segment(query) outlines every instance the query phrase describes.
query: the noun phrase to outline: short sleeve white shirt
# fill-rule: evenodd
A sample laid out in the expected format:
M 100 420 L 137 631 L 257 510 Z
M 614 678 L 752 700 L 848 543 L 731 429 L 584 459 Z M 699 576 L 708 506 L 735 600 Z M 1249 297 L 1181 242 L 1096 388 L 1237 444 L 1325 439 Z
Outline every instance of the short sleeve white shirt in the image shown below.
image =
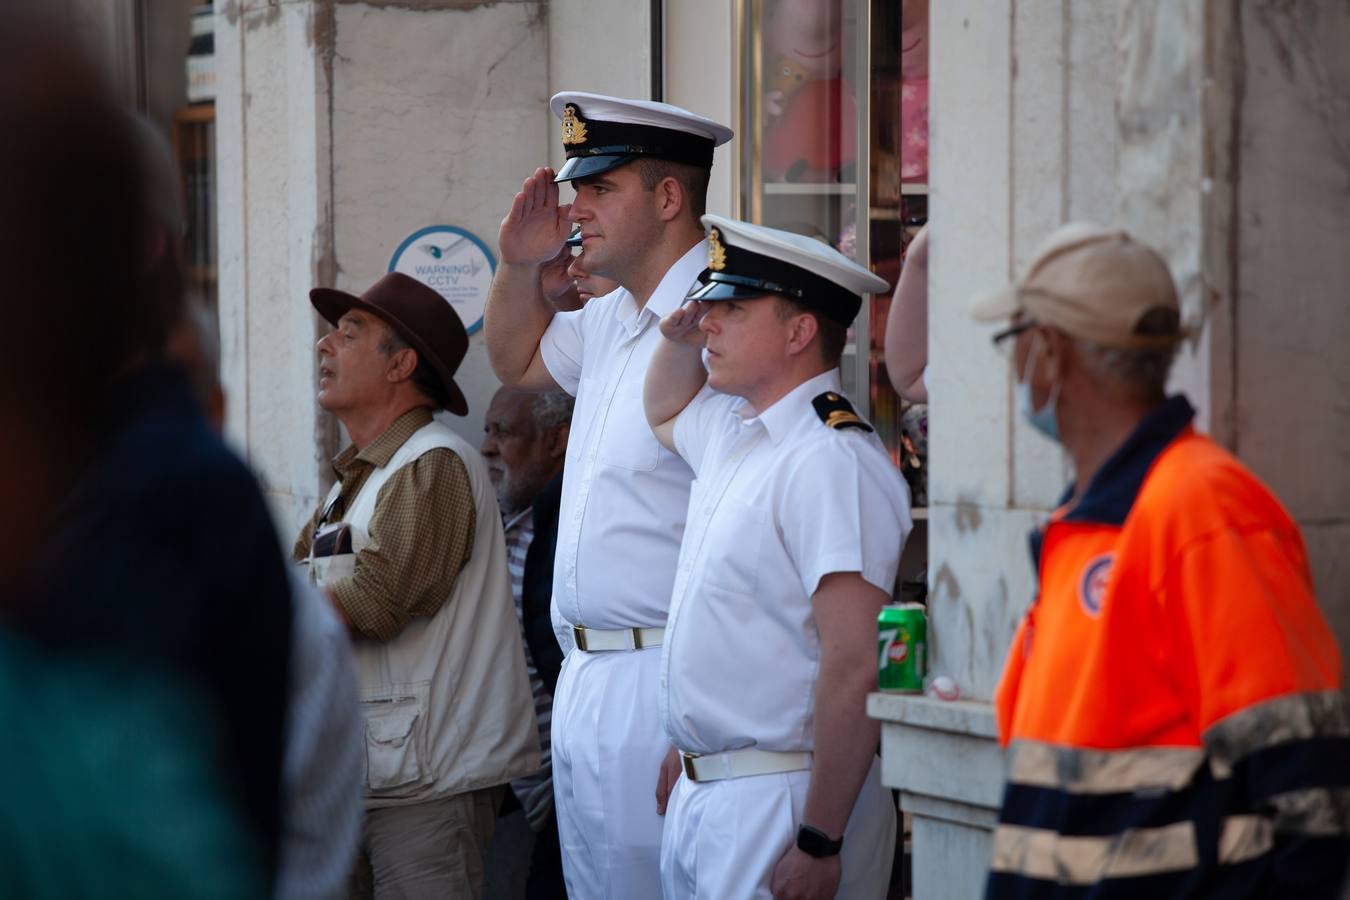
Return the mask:
M 568 448 L 560 507 L 553 595 L 555 620 L 595 628 L 659 627 L 665 624 L 687 508 L 691 471 L 685 461 L 658 444 L 647 422 L 643 405 L 643 388 L 650 357 L 661 339 L 658 321 L 681 305 L 707 263 L 707 241 L 698 243 L 671 267 L 641 310 L 625 288 L 589 301 L 581 310 L 556 314 L 540 342 L 540 354 L 554 380 L 576 398 Z
M 825 574 L 853 571 L 888 594 L 893 590 L 901 548 L 911 529 L 908 489 L 875 435 L 860 429 L 829 429 L 814 410 L 811 400 L 826 391 L 840 391 L 839 375 L 833 369 L 803 383 L 759 415 L 746 401 L 705 388 L 676 419 L 673 442 L 696 474 L 663 647 L 661 713 L 672 742 L 687 752 L 710 753 L 752 746 L 773 751 L 813 750 L 814 701 L 819 662 L 819 638 L 811 599 Z

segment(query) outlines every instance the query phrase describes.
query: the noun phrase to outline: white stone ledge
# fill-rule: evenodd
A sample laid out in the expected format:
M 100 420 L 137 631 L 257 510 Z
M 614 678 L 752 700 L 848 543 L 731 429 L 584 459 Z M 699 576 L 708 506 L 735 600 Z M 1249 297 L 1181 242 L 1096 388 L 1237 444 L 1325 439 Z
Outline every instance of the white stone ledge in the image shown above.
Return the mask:
M 868 713 L 882 722 L 882 783 L 901 791 L 906 810 L 926 816 L 915 803 L 922 805 L 926 797 L 948 811 L 943 819 L 984 828 L 1002 798 L 1003 767 L 991 705 L 967 701 L 941 701 L 920 696 L 875 693 L 869 696 Z M 951 804 L 973 807 L 958 816 Z
M 917 817 L 938 820 L 954 824 L 991 831 L 997 826 L 997 811 L 991 807 L 980 806 L 907 792 L 902 792 L 900 796 L 900 806 L 903 811 Z
M 971 701 L 945 701 L 914 694 L 899 694 L 877 692 L 869 695 L 867 710 L 870 716 L 885 723 L 890 722 L 931 730 L 997 740 L 997 728 L 993 708 L 990 704 Z

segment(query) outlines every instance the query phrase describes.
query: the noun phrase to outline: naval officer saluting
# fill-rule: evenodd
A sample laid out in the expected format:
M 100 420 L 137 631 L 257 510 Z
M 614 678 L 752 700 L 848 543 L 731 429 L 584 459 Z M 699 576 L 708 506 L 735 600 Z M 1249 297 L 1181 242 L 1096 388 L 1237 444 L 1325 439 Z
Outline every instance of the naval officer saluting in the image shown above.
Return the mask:
M 660 897 L 659 857 L 665 793 L 677 769 L 657 713 L 660 650 L 692 475 L 685 462 L 655 441 L 642 410 L 642 385 L 651 353 L 660 341 L 659 318 L 678 308 L 703 268 L 707 253 L 701 223 L 714 148 L 730 139 L 731 129 L 671 105 L 581 93 L 553 96 L 550 107 L 559 118 L 567 162 L 559 173 L 540 168 L 525 182 L 502 225 L 499 238 L 501 260 L 487 305 L 485 331 L 490 359 L 499 378 L 509 386 L 531 390 L 563 389 L 577 396 L 561 501 L 553 599 L 554 617 L 567 653 L 555 697 L 552 733 L 556 807 L 567 888 L 572 899 L 643 900 Z M 557 312 L 539 290 L 539 267 L 558 253 L 573 223 L 578 224 L 588 270 L 623 286 L 573 312 Z M 571 206 L 559 204 L 557 183 L 570 181 L 577 193 Z
M 669 738 L 683 753 L 683 774 L 670 799 L 662 852 L 664 898 L 883 898 L 893 857 L 895 809 L 879 778 L 878 725 L 865 714 L 865 696 L 876 684 L 876 619 L 895 582 L 901 548 L 911 526 L 907 488 L 868 424 L 855 414 L 840 388 L 838 361 L 864 294 L 887 290 L 887 283 L 819 241 L 780 231 L 707 215 L 709 257 L 692 302 L 667 316 L 646 380 L 646 413 L 659 440 L 689 462 L 696 476 L 663 648 L 661 712 Z

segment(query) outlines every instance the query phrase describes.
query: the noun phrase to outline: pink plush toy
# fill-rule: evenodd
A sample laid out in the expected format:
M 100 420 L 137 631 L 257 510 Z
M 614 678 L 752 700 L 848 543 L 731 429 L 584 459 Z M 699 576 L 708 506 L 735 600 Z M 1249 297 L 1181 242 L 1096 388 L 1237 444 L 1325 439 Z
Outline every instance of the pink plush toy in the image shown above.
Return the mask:
M 851 88 L 841 73 L 841 0 L 776 0 L 770 4 L 763 32 L 767 63 L 763 104 L 765 110 L 763 168 L 766 181 L 826 182 L 839 180 L 840 171 L 856 161 L 856 108 Z

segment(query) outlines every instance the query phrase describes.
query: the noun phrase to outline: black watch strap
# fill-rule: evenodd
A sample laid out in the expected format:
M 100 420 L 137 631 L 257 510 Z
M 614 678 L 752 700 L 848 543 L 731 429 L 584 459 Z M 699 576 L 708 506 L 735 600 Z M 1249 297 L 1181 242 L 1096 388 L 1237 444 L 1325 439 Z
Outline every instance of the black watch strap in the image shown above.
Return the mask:
M 801 851 L 814 858 L 823 858 L 838 855 L 842 849 L 843 839 L 832 839 L 821 831 L 808 825 L 803 824 L 799 828 L 796 840 L 796 845 Z

